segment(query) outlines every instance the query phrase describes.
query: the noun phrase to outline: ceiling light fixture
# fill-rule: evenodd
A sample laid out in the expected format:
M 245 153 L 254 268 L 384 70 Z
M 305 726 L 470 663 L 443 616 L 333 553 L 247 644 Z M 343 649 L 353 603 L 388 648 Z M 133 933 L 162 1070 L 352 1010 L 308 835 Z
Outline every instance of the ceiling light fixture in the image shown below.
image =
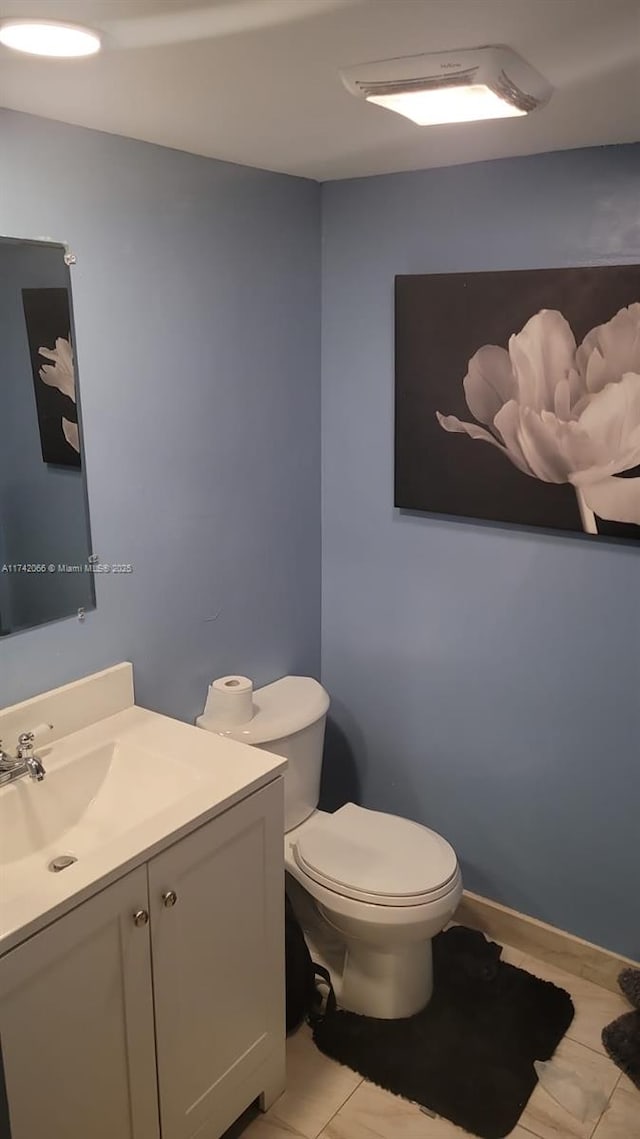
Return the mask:
M 420 126 L 474 121 L 506 117 L 523 116 L 547 102 L 554 89 L 537 71 L 508 47 L 496 46 L 474 49 L 404 57 L 350 67 L 341 72 L 342 81 L 352 94 L 405 116 Z
M 0 44 L 17 51 L 40 56 L 63 58 L 73 58 L 96 54 L 101 48 L 100 36 L 94 31 L 82 26 L 46 20 L 16 19 L 0 20 Z

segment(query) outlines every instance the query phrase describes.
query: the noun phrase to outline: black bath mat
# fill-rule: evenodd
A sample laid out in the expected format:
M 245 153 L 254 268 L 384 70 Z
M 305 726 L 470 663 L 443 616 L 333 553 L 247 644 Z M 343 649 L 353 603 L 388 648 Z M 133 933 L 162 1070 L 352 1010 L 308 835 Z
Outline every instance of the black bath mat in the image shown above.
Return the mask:
M 602 1030 L 602 1041 L 605 1049 L 612 1060 L 632 1081 L 640 1090 L 640 968 L 629 968 L 622 971 L 617 980 L 622 992 L 633 1007 L 633 1011 L 623 1014 Z
M 623 1014 L 606 1027 L 602 1033 L 602 1041 L 608 1055 L 613 1061 L 629 1078 L 640 1090 L 640 1011 L 634 1010 Z
M 502 947 L 486 941 L 482 934 L 456 926 L 434 938 L 434 995 L 426 1009 L 412 1017 L 400 1020 L 380 1020 L 332 1008 L 314 1030 L 314 1041 L 324 1053 L 347 1065 L 380 1086 L 420 1104 L 484 1139 L 503 1139 L 515 1126 L 538 1080 L 533 1065 L 534 1059 L 550 1059 L 574 1017 L 573 1003 L 566 991 L 499 960 Z

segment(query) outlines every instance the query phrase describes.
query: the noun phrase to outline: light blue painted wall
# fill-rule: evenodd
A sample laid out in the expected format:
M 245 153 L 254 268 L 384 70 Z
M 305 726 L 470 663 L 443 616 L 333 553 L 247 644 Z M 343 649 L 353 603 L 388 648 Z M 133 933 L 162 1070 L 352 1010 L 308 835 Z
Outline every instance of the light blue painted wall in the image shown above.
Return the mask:
M 401 514 L 393 508 L 393 274 L 558 266 L 640 260 L 640 145 L 562 153 L 423 172 L 328 184 L 323 187 L 323 680 L 332 694 L 337 730 L 332 759 L 344 766 L 329 781 L 359 787 L 364 805 L 398 813 L 431 825 L 450 838 L 460 855 L 468 888 L 630 956 L 640 957 L 640 924 L 637 907 L 640 806 L 640 549 Z M 350 750 L 355 771 L 344 776 Z
M 395 273 L 565 265 L 639 259 L 640 147 L 577 152 L 324 186 L 323 374 L 324 678 L 334 700 L 328 783 L 357 790 L 365 803 L 431 823 L 453 840 L 470 888 L 631 955 L 640 954 L 640 934 L 634 912 L 640 767 L 640 557 L 635 549 L 398 514 L 393 508 L 393 278 Z M 0 231 L 69 241 L 78 257 L 73 279 L 94 547 L 104 560 L 134 562 L 134 575 L 98 579 L 98 609 L 81 625 L 71 619 L 0 642 L 0 703 L 11 702 L 125 658 L 134 660 L 140 702 L 188 720 L 201 709 L 207 680 L 223 671 L 248 671 L 260 684 L 289 671 L 318 673 L 320 569 L 319 500 L 319 189 L 312 184 L 1 111 Z
M 69 274 L 61 249 L 54 246 L 0 243 L 0 343 L 2 347 L 2 365 L 0 371 L 0 418 L 2 422 L 2 452 L 0 482 L 0 524 L 4 537 L 4 554 L 0 549 L 0 562 L 47 564 L 86 564 L 90 551 L 83 473 L 80 469 L 43 463 L 30 353 L 22 299 L 22 288 L 68 288 Z M 86 575 L 57 572 L 47 575 L 19 573 L 3 574 L 0 583 L 0 612 L 4 582 L 7 600 L 5 622 L 14 631 L 93 607 L 92 580 Z
M 46 236 L 69 243 L 77 256 L 73 285 L 93 542 L 103 561 L 134 563 L 133 575 L 97 578 L 97 609 L 82 625 L 72 618 L 0 642 L 0 704 L 7 704 L 126 658 L 134 661 L 138 699 L 148 706 L 190 721 L 202 709 L 207 681 L 221 673 L 242 671 L 264 684 L 284 673 L 319 671 L 320 532 L 319 525 L 319 189 L 315 184 L 3 111 L 0 115 L 0 231 L 11 236 Z

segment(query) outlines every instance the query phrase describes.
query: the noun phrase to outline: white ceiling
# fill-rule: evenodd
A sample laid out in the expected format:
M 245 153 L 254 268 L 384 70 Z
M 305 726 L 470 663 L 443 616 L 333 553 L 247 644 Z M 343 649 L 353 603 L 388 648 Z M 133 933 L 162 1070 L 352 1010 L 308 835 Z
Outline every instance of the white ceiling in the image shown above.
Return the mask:
M 86 60 L 54 61 L 19 56 L 0 46 L 0 105 L 222 159 L 323 180 L 463 163 L 477 160 L 599 144 L 634 141 L 640 139 L 640 0 L 86 0 L 0 0 L 0 16 L 25 15 L 72 19 L 105 30 L 108 45 L 102 54 Z M 557 88 L 549 106 L 527 117 L 482 123 L 419 128 L 399 116 L 354 98 L 342 87 L 338 68 L 374 59 L 504 42 L 519 52 Z

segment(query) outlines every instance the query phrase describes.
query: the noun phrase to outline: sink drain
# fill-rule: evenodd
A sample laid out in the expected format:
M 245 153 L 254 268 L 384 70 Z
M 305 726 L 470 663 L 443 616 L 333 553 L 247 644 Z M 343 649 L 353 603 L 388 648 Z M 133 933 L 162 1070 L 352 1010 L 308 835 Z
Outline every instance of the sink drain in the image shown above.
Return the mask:
M 77 861 L 77 857 L 70 854 L 63 854 L 52 859 L 48 866 L 50 872 L 57 873 L 65 869 Z

